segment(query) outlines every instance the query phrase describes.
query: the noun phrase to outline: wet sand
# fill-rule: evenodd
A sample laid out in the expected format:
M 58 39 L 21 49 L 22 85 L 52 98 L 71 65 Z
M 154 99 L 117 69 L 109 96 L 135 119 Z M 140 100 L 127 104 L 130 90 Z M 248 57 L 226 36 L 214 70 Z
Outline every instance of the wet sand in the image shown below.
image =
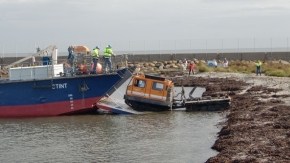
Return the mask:
M 222 128 L 218 134 L 218 137 L 212 148 L 220 152 L 217 155 L 208 159 L 206 163 L 226 162 L 230 163 L 235 162 L 240 162 L 244 163 L 249 162 L 290 162 L 290 79 L 279 77 L 257 76 L 255 74 L 219 73 L 212 72 L 210 73 L 201 73 L 193 76 L 176 79 L 174 79 L 176 85 L 184 85 L 190 86 L 194 85 L 204 87 L 207 89 L 204 95 L 218 96 L 221 95 L 228 94 L 233 98 L 230 109 L 222 112 L 225 116 L 225 120 L 220 124 Z

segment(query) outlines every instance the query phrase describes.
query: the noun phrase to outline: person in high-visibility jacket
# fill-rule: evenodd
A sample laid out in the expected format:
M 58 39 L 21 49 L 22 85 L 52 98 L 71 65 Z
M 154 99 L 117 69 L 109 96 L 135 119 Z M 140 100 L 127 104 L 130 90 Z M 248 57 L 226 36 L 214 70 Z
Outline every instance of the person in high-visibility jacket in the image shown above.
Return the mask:
M 98 72 L 96 70 L 99 57 L 99 47 L 97 46 L 93 49 L 92 54 L 92 59 L 94 64 L 92 73 L 95 74 Z
M 261 68 L 262 62 L 259 61 L 259 59 L 256 63 L 255 61 L 256 69 L 256 75 L 257 77 L 259 73 L 260 75 L 260 77 L 262 72 Z
M 105 62 L 104 67 L 105 71 L 107 66 L 108 65 L 110 73 L 112 72 L 112 67 L 111 56 L 116 56 L 113 52 L 112 48 L 111 50 L 111 45 L 109 45 L 105 47 L 104 54 Z

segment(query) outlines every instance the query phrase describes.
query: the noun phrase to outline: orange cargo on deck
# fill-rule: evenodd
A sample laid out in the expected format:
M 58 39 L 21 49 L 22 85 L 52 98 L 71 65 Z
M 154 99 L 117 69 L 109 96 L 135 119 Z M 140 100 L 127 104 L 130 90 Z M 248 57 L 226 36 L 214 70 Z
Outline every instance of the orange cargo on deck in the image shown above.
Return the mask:
M 88 48 L 85 46 L 73 46 L 74 48 L 74 53 L 83 53 L 88 54 L 88 52 L 90 52 L 89 48 Z

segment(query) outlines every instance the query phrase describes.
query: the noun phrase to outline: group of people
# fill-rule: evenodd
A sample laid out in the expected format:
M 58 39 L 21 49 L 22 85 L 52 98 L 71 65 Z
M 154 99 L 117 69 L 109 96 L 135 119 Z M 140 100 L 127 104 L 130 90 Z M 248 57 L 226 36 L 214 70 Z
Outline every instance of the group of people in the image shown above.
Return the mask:
M 259 59 L 256 63 L 255 61 L 256 71 L 256 76 L 260 75 L 261 77 L 262 72 L 261 67 L 262 63 Z M 192 60 L 189 65 L 189 76 L 191 73 L 194 74 L 194 64 Z M 225 58 L 224 57 L 223 63 L 223 67 L 228 67 L 228 60 Z M 185 58 L 183 62 L 185 69 L 187 69 L 188 62 Z
M 108 66 L 110 74 L 112 71 L 112 63 L 111 58 L 112 56 L 116 56 L 113 51 L 111 45 L 107 45 L 109 46 L 106 46 L 104 50 L 104 54 L 103 56 L 105 60 L 104 64 L 104 68 L 105 70 L 107 66 Z M 97 72 L 96 70 L 98 61 L 99 59 L 99 49 L 100 49 L 97 45 L 93 50 L 91 56 L 92 56 L 93 64 L 94 62 L 93 70 L 93 74 L 96 74 Z
M 108 66 L 110 74 L 112 71 L 112 63 L 111 58 L 112 56 L 116 56 L 113 51 L 111 45 L 107 45 L 104 50 L 104 54 L 103 56 L 105 60 L 104 65 L 104 67 L 105 71 L 107 66 Z M 97 74 L 97 66 L 99 59 L 100 55 L 99 54 L 99 50 L 100 50 L 99 46 L 97 46 L 92 50 L 91 55 L 93 63 L 93 68 L 92 72 L 93 74 Z M 75 56 L 73 52 L 74 50 L 73 46 L 69 46 L 68 50 L 69 54 L 68 57 L 68 61 L 71 66 L 73 66 L 73 62 L 75 58 Z

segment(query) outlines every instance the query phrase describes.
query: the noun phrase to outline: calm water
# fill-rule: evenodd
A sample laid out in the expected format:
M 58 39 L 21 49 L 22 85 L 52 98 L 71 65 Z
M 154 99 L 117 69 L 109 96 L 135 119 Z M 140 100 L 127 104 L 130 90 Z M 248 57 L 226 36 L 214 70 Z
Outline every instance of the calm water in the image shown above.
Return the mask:
M 220 129 L 215 125 L 220 121 L 221 117 L 219 113 L 211 112 L 190 112 L 176 111 L 174 112 L 158 113 L 143 115 L 132 115 L 128 116 L 120 115 L 96 115 L 66 116 L 39 118 L 9 119 L 0 119 L 0 162 L 127 162 L 175 162 L 205 162 L 208 158 L 218 153 L 210 148 L 214 143 L 216 139 L 216 134 Z
M 216 126 L 221 119 L 221 115 L 216 112 L 194 112 L 174 111 L 170 112 L 156 113 L 144 115 L 95 115 L 65 116 L 38 118 L 8 119 L 0 119 L 0 162 L 122 162 L 120 163 L 137 162 L 163 162 L 168 163 L 185 162 L 196 163 L 205 162 L 208 158 L 218 153 L 210 148 L 216 140 L 216 134 L 221 129 Z M 122 97 L 126 87 L 130 80 L 127 80 L 112 96 L 115 98 Z M 193 96 L 200 96 L 205 88 L 198 88 Z M 175 94 L 181 91 L 181 87 L 175 87 Z M 186 95 L 190 92 L 191 88 L 185 87 Z

